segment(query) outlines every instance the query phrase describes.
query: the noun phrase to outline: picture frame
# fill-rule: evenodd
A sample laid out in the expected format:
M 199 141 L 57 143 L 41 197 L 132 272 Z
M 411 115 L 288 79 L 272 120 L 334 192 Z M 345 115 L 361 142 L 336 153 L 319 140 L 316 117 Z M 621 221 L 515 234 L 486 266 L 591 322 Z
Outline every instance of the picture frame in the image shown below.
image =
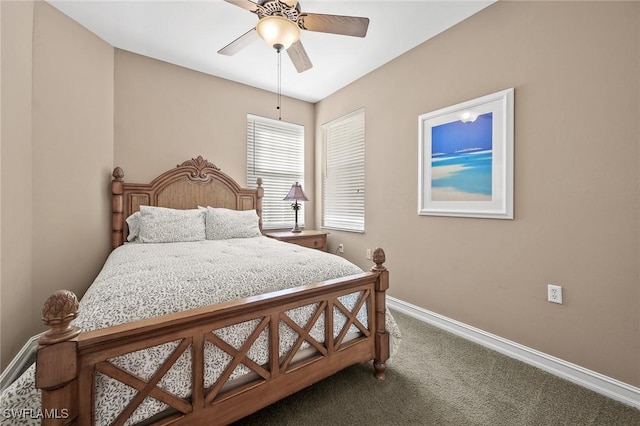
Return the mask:
M 513 219 L 514 139 L 514 88 L 504 90 L 418 116 L 419 136 L 419 215 L 468 217 L 502 219 Z

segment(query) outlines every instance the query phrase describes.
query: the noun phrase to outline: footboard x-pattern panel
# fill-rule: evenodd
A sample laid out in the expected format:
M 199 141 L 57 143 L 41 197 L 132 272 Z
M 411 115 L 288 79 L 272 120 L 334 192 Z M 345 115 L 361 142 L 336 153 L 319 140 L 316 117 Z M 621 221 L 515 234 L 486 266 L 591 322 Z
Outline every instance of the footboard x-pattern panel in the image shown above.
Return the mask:
M 146 381 L 139 377 L 115 365 L 108 361 L 104 361 L 96 364 L 96 371 L 120 382 L 136 390 L 137 393 L 115 419 L 111 424 L 116 425 L 124 425 L 144 400 L 148 397 L 153 398 L 185 414 L 191 412 L 191 403 L 165 390 L 158 386 L 159 382 L 175 363 L 184 352 L 191 347 L 191 339 L 185 339 L 180 342 L 178 346 L 160 366 L 148 381 Z M 185 372 L 189 374 L 192 372 Z
M 212 333 L 207 333 L 204 338 L 219 348 L 223 350 L 232 357 L 232 359 L 214 385 L 209 391 L 205 399 L 205 403 L 211 403 L 216 397 L 238 365 L 243 364 L 264 380 L 270 379 L 270 372 L 265 368 L 257 363 L 249 357 L 248 352 L 260 334 L 269 327 L 270 322 L 270 318 L 264 317 L 248 338 L 244 342 L 239 350 Z
M 321 356 L 325 356 L 327 353 L 327 349 L 323 343 L 311 336 L 310 331 L 327 308 L 328 303 L 324 300 L 317 308 L 303 329 L 294 320 L 290 318 L 286 312 L 280 313 L 279 320 L 290 327 L 299 336 L 292 347 L 285 356 L 279 367 L 281 371 L 287 371 L 294 357 L 302 345 L 302 344 L 306 342 L 313 346 Z
M 338 298 L 334 301 L 335 306 L 341 313 L 347 317 L 347 320 L 333 344 L 338 347 L 342 344 L 344 339 L 352 324 L 366 337 L 370 337 L 371 333 L 371 330 L 363 325 L 356 317 L 363 305 L 370 298 L 371 291 L 367 289 L 360 296 L 353 310 L 348 309 L 342 304 Z
M 373 356 L 374 308 L 372 284 L 325 296 L 312 298 L 267 309 L 261 309 L 231 318 L 212 319 L 208 322 L 174 331 L 165 338 L 127 342 L 118 346 L 117 340 L 108 345 L 101 345 L 102 349 L 88 357 L 95 360 L 90 388 L 91 394 L 100 393 L 96 388 L 96 374 L 101 374 L 132 389 L 135 394 L 113 420 L 95 417 L 90 422 L 115 425 L 135 424 L 161 411 L 175 420 L 206 407 L 227 402 L 234 397 L 267 384 L 271 381 L 320 361 L 354 345 L 365 344 L 369 360 Z M 118 358 L 146 350 L 153 350 L 170 343 L 176 343 L 175 347 L 148 377 L 144 378 L 119 366 Z M 161 385 L 164 377 L 183 355 L 187 357 L 190 368 L 179 373 L 189 377 L 187 389 L 172 389 Z M 295 341 L 287 343 L 288 349 L 283 350 L 281 330 L 283 325 L 296 334 Z M 237 342 L 236 328 L 247 323 L 256 324 L 243 341 Z M 217 366 L 218 377 L 205 379 L 205 372 L 212 369 L 206 363 L 211 362 Z M 207 348 L 213 348 L 225 356 L 209 356 Z M 234 336 L 234 341 L 225 341 L 223 329 Z M 268 335 L 266 348 L 257 340 Z M 249 374 L 233 374 L 239 366 Z M 163 404 L 155 403 L 155 410 L 147 405 L 155 400 Z M 91 404 L 99 404 L 92 395 Z

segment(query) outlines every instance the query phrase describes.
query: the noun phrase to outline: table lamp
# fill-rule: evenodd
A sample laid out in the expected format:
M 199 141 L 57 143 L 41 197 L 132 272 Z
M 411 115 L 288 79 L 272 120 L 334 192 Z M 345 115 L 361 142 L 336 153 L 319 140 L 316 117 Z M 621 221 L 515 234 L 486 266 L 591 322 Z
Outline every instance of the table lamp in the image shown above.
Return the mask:
M 291 208 L 295 211 L 295 225 L 291 231 L 291 232 L 296 233 L 302 232 L 298 225 L 298 212 L 302 206 L 298 201 L 309 201 L 301 186 L 297 181 L 295 184 L 293 184 L 290 190 L 283 200 L 288 201 L 295 201 L 291 204 Z

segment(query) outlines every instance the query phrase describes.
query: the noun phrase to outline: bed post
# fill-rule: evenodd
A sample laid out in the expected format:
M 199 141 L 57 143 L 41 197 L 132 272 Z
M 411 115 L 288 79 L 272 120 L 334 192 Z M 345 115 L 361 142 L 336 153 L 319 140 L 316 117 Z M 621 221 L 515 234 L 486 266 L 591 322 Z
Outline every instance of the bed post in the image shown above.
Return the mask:
M 41 389 L 42 401 L 41 409 L 42 425 L 49 426 L 70 424 L 78 414 L 77 381 L 78 373 L 76 351 L 77 342 L 76 338 L 80 332 L 79 328 L 69 324 L 78 314 L 78 301 L 76 296 L 73 292 L 66 290 L 59 290 L 45 301 L 42 312 L 42 321 L 51 328 L 38 340 L 39 346 L 37 350 L 35 381 L 36 388 Z
M 121 167 L 116 167 L 112 173 L 113 179 L 111 184 L 112 196 L 112 248 L 114 249 L 123 244 L 124 201 L 123 192 L 123 181 L 124 173 Z
M 374 365 L 376 378 L 382 380 L 386 378 L 385 369 L 386 371 L 386 361 L 389 357 L 389 334 L 386 328 L 386 291 L 389 286 L 389 272 L 383 264 L 386 260 L 385 252 L 379 247 L 373 251 L 373 260 L 376 265 L 370 271 L 379 273 L 375 286 L 375 352 Z
M 259 218 L 259 228 L 262 233 L 263 228 L 262 217 L 262 208 L 264 192 L 264 188 L 262 186 L 263 180 L 259 177 L 256 182 L 257 184 L 257 193 L 255 207 L 257 214 Z

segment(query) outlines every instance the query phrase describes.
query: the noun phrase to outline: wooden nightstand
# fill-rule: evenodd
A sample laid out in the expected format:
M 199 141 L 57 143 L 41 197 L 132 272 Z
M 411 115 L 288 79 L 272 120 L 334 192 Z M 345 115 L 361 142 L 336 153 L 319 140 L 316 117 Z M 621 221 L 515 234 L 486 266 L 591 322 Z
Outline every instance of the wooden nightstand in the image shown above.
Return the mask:
M 310 230 L 303 230 L 299 233 L 293 233 L 289 231 L 264 232 L 266 236 L 282 241 L 287 242 L 306 247 L 317 249 L 323 251 L 327 252 L 327 236 L 328 232 L 324 231 Z

